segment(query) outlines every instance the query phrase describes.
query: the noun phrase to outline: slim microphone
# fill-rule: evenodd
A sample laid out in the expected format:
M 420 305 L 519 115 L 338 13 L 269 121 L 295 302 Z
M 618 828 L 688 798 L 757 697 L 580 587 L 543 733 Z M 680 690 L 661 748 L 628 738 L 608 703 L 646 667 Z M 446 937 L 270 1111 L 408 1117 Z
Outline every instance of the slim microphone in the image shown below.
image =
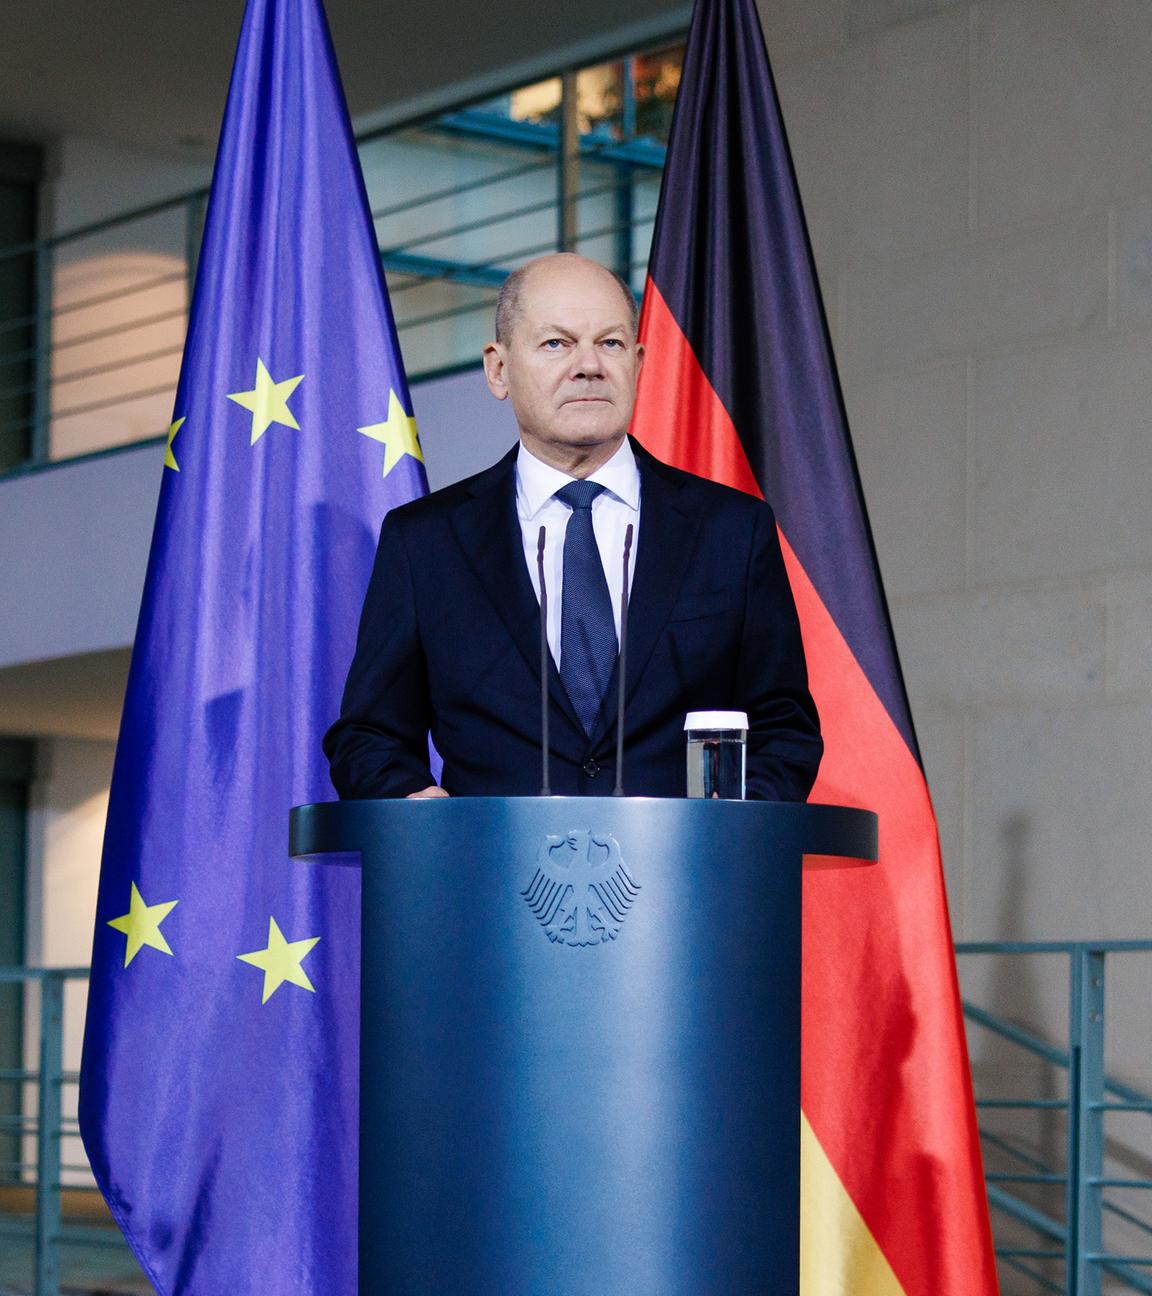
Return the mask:
M 540 624 L 541 719 L 542 723 L 542 780 L 540 796 L 551 796 L 550 779 L 549 651 L 547 635 L 547 596 L 544 560 L 546 537 L 546 527 L 542 525 L 539 530 L 537 548 L 537 562 L 539 582 Z
M 626 671 L 627 621 L 629 598 L 629 561 L 633 538 L 633 524 L 629 523 L 626 531 L 623 553 L 623 581 L 621 594 L 620 643 L 618 670 L 617 742 L 616 757 L 616 782 L 613 795 L 623 797 L 623 753 Z

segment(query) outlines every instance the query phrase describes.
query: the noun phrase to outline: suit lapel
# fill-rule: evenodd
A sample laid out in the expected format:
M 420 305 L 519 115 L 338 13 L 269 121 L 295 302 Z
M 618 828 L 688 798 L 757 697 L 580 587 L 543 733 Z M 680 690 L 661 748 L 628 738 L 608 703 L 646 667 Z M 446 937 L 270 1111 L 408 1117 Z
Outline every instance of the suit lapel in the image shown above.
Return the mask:
M 540 609 L 525 563 L 522 534 L 516 508 L 515 466 L 517 445 L 501 461 L 472 481 L 469 498 L 452 512 L 452 525 L 466 557 L 535 679 L 540 680 Z M 549 694 L 582 737 L 584 732 L 561 681 L 554 661 L 549 653 Z

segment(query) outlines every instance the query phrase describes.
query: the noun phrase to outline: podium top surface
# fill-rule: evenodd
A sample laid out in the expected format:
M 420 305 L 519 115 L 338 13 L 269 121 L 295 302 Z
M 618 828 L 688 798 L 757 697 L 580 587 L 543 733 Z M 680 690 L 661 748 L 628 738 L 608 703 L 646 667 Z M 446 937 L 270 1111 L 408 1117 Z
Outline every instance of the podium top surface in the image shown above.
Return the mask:
M 803 855 L 830 856 L 869 864 L 878 858 L 878 820 L 874 812 L 841 806 L 774 802 L 634 797 L 555 797 L 467 797 L 323 802 L 293 807 L 290 818 L 289 853 L 293 856 L 351 852 L 372 853 L 394 833 L 410 834 L 435 825 L 466 833 L 516 832 L 543 826 L 587 820 L 663 834 L 718 835 L 753 828 L 783 852 Z

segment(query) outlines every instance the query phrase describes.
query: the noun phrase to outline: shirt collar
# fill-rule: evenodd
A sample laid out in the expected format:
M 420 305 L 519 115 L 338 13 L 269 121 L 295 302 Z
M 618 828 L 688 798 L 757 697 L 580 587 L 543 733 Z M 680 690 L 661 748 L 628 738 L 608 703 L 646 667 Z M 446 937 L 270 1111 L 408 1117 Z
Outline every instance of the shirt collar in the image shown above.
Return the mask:
M 564 486 L 576 479 L 538 459 L 520 442 L 516 463 L 517 495 L 522 515 L 530 519 Z M 640 492 L 640 478 L 639 471 L 629 439 L 625 437 L 612 457 L 586 478 L 604 486 L 608 492 L 635 511 L 639 508 Z

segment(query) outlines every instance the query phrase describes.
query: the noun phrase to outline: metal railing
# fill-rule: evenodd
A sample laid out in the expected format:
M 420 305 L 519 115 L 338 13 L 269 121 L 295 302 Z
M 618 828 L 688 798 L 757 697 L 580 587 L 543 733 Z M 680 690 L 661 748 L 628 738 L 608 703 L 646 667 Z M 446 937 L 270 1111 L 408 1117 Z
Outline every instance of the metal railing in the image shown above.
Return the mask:
M 1152 1191 L 1152 1173 L 1110 1172 L 1110 1164 L 1152 1162 L 1152 1097 L 1105 1072 L 1105 996 L 1109 956 L 1152 953 L 1152 941 L 1121 942 L 973 943 L 956 946 L 964 962 L 978 956 L 1010 958 L 1014 991 L 1019 987 L 1022 960 L 1054 955 L 1067 963 L 1067 1038 L 1059 1042 L 966 1000 L 963 1011 L 971 1026 L 1010 1052 L 1049 1068 L 1063 1080 L 1063 1092 L 1053 1096 L 976 1094 L 998 1257 L 1010 1292 L 1056 1292 L 1071 1296 L 1101 1296 L 1106 1291 L 1152 1292 L 1152 1211 L 1133 1209 L 1115 1199 L 1116 1194 Z M 37 969 L 0 969 L 0 987 L 14 985 L 39 994 L 38 1028 L 27 1036 L 37 1066 L 0 1070 L 0 1094 L 17 1093 L 17 1102 L 0 1106 L 0 1133 L 11 1132 L 22 1150 L 15 1160 L 0 1162 L 0 1248 L 24 1247 L 28 1281 L 13 1288 L 40 1296 L 59 1296 L 65 1256 L 77 1281 L 94 1255 L 113 1253 L 122 1274 L 136 1273 L 135 1265 L 109 1217 L 101 1223 L 69 1221 L 63 1202 L 95 1194 L 87 1167 L 64 1157 L 64 1142 L 77 1136 L 73 1094 L 79 1075 L 65 1069 L 66 989 L 70 982 L 86 982 L 87 968 Z M 1106 1139 L 1105 1118 L 1124 1113 L 1144 1121 L 1144 1141 Z M 1019 1124 L 1027 1113 L 1058 1124 L 1047 1141 L 1062 1143 L 1063 1156 L 1057 1159 Z M 1103 1235 L 1110 1220 L 1145 1242 L 1141 1250 L 1109 1251 Z M 5 1209 L 5 1191 L 33 1196 L 33 1212 Z M 996 1063 L 995 1075 L 1014 1074 L 1010 1055 Z M 996 1116 L 1013 1120 L 1006 1133 L 989 1123 Z M 116 1290 L 103 1274 L 100 1290 Z M 4 1268 L 0 1263 L 0 1291 L 6 1291 Z
M 989 1170 L 986 1176 L 998 1257 L 1003 1269 L 1029 1282 L 1026 1290 L 1060 1292 L 1070 1296 L 1100 1296 L 1104 1290 L 1152 1293 L 1152 1208 L 1136 1209 L 1115 1199 L 1118 1194 L 1143 1195 L 1152 1189 L 1152 1096 L 1108 1074 L 1105 1068 L 1106 992 L 1109 956 L 1152 953 L 1152 941 L 1105 942 L 987 942 L 958 944 L 958 956 L 1011 957 L 1017 994 L 1022 967 L 1017 956 L 1038 959 L 1054 956 L 1066 960 L 1067 1040 L 1062 1045 L 965 1000 L 963 1013 L 973 1028 L 1008 1051 L 997 1069 L 1013 1072 L 1012 1055 L 1059 1078 L 1063 1092 L 1046 1097 L 986 1096 L 977 1089 L 976 1103 L 987 1164 L 1005 1168 Z M 1107 1140 L 1106 1117 L 1124 1113 L 1143 1118 L 1142 1141 Z M 1138 1249 L 1111 1250 L 1104 1242 L 1107 1224 L 1120 1225 L 1126 1236 L 1142 1240 Z M 1024 1123 L 1031 1114 L 1049 1124 L 1047 1137 L 1031 1137 Z M 1004 1133 L 991 1126 L 994 1116 L 1010 1117 L 1013 1125 Z M 1005 1242 L 1000 1235 L 1010 1225 L 1017 1238 Z M 1125 1162 L 1143 1167 L 1137 1172 L 1124 1171 Z M 1062 1142 L 1062 1157 L 1053 1156 L 1054 1144 Z M 1109 1174 L 1111 1162 L 1123 1168 Z
M 65 1153 L 65 1142 L 79 1144 L 78 1124 L 74 1113 L 79 1073 L 65 1068 L 66 989 L 70 983 L 87 984 L 88 968 L 0 968 L 0 986 L 22 989 L 23 1009 L 38 1025 L 30 1037 L 36 1065 L 0 1068 L 0 1094 L 14 1095 L 14 1100 L 0 1104 L 0 1145 L 11 1149 L 0 1162 L 0 1291 L 31 1292 L 36 1296 L 59 1296 L 64 1280 L 83 1276 L 93 1253 L 115 1253 L 115 1268 L 126 1273 L 138 1272 L 125 1242 L 102 1205 L 86 1162 L 69 1160 Z M 75 1219 L 65 1211 L 65 1201 L 87 1203 Z
M 622 107 L 612 123 L 578 124 L 578 80 L 583 71 L 562 74 L 557 111 L 545 120 L 519 120 L 509 113 L 510 98 L 455 111 L 412 125 L 364 134 L 358 140 L 379 246 L 410 378 L 478 361 L 499 282 L 528 258 L 554 250 L 579 249 L 611 265 L 638 290 L 647 258 L 665 150 L 659 139 L 639 133 L 634 77 L 622 75 Z M 0 319 L 0 473 L 162 436 L 170 417 L 208 195 L 199 190 L 37 242 L 0 249 L 0 273 L 23 266 L 30 286 L 25 308 Z M 637 55 L 613 63 L 628 72 Z

